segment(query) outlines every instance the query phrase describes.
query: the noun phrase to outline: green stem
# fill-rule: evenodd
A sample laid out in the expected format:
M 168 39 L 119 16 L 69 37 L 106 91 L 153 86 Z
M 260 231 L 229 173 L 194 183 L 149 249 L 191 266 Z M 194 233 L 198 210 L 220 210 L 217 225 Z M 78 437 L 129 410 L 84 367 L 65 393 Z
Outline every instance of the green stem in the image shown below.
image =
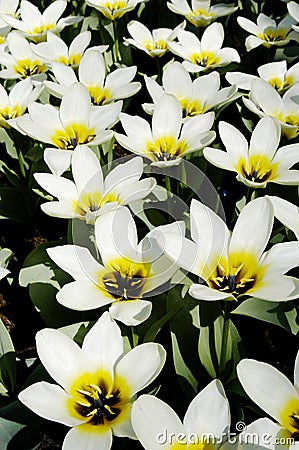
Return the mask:
M 169 193 L 171 193 L 171 186 L 170 177 L 166 175 L 165 178 L 165 182 L 166 188 Z
M 139 339 L 139 335 L 136 333 L 135 328 L 136 327 L 131 326 L 132 342 L 132 344 L 133 348 L 137 346 L 138 344 Z
M 228 302 L 225 302 L 224 305 L 224 317 L 223 315 L 224 320 L 222 334 L 221 350 L 220 354 L 219 371 L 219 376 L 224 372 L 226 361 L 227 347 L 229 332 L 230 318 Z
M 114 64 L 121 61 L 121 57 L 119 47 L 119 40 L 118 36 L 116 20 L 114 20 L 112 21 L 113 25 L 114 43 L 113 48 L 113 52 L 112 50 L 113 56 L 113 60 Z

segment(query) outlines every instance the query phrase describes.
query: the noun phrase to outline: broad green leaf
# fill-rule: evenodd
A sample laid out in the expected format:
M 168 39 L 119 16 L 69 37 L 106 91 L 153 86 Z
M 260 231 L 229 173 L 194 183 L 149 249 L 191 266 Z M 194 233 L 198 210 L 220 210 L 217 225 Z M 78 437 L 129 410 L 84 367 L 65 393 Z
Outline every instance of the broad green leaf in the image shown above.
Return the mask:
M 285 329 L 295 335 L 299 335 L 298 312 L 298 307 L 291 302 L 271 302 L 255 298 L 248 298 L 239 305 L 232 313 L 235 314 L 243 315 L 255 318 L 259 320 L 277 325 Z
M 0 380 L 6 389 L 10 392 L 14 391 L 16 382 L 16 358 L 13 344 L 10 336 L 8 332 L 1 319 L 0 320 Z

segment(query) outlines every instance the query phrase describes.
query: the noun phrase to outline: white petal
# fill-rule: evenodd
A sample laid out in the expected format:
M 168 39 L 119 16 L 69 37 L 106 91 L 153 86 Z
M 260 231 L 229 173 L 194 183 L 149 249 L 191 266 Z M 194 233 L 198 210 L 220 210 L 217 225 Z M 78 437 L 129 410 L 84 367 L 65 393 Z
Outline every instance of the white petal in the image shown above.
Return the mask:
M 66 435 L 63 443 L 62 450 L 81 450 L 85 449 L 92 450 L 110 450 L 112 443 L 112 433 L 110 428 L 104 427 L 104 431 L 101 430 L 100 427 L 97 427 L 96 432 L 87 432 L 84 428 L 81 432 L 80 427 L 76 427 L 71 429 Z
M 274 214 L 276 218 L 288 228 L 292 230 L 295 234 L 298 240 L 299 238 L 299 210 L 297 206 L 279 197 L 274 196 L 270 196 L 269 198 L 273 206 L 274 210 Z
M 115 368 L 115 374 L 125 381 L 125 382 L 130 388 L 130 395 L 131 397 L 149 384 L 155 379 L 162 369 L 166 358 L 166 353 L 164 349 L 160 344 L 152 343 L 144 343 L 134 348 L 125 355 L 117 364 Z M 121 385 L 119 387 L 121 391 Z
M 114 299 L 109 293 L 104 290 L 100 288 L 94 283 L 85 280 L 81 280 L 65 284 L 62 288 L 57 294 L 56 298 L 59 303 L 68 308 L 79 311 L 85 311 L 99 308 L 111 303 Z
M 253 22 L 247 19 L 242 17 L 238 17 L 237 20 L 239 25 L 244 29 L 250 33 L 256 35 L 260 32 L 259 27 Z
M 113 191 L 117 186 L 120 182 L 126 181 L 134 183 L 134 182 L 138 181 L 142 174 L 143 170 L 143 163 L 142 158 L 138 157 L 134 157 L 128 161 L 117 165 L 107 176 L 105 179 L 105 192 Z
M 56 24 L 56 23 L 63 13 L 66 8 L 67 4 L 67 2 L 63 0 L 56 0 L 56 1 L 49 5 L 44 11 L 42 15 L 43 23 L 48 24 Z
M 89 355 L 90 359 L 94 362 L 96 371 L 97 368 L 104 367 L 109 368 L 111 372 L 116 361 L 123 353 L 123 342 L 120 329 L 108 312 L 104 312 L 98 320 L 88 332 L 85 337 L 83 343 L 82 348 L 85 353 Z
M 103 178 L 101 166 L 99 161 L 97 157 L 90 148 L 85 145 L 81 145 L 76 147 L 73 153 L 72 162 L 72 171 L 75 183 L 78 190 L 79 196 L 84 192 L 96 192 L 103 193 Z
M 283 276 L 274 272 L 272 273 L 269 268 L 269 272 L 264 276 L 260 283 L 259 283 L 249 290 L 248 289 L 247 293 L 263 300 L 271 301 L 275 302 L 282 301 L 287 301 L 291 299 L 290 297 L 293 297 L 293 293 L 295 293 L 296 287 L 294 281 L 291 277 Z
M 229 253 L 245 253 L 254 254 L 258 260 L 259 259 L 267 244 L 272 230 L 274 216 L 271 204 L 266 198 L 259 198 L 252 201 L 245 206 L 241 212 L 233 231 L 229 247 Z
M 208 287 L 204 285 L 198 284 L 192 284 L 189 290 L 190 295 L 199 300 L 211 301 L 226 300 L 234 300 L 234 297 L 229 293 L 225 293 Z
M 77 35 L 71 43 L 69 49 L 69 54 L 72 55 L 79 55 L 83 54 L 84 51 L 90 42 L 91 38 L 91 34 L 90 31 L 84 31 Z
M 216 149 L 207 147 L 203 149 L 203 153 L 204 157 L 212 164 L 222 169 L 226 170 L 235 171 L 235 166 L 234 162 L 226 152 Z
M 49 168 L 54 175 L 58 175 L 59 177 L 63 173 L 69 168 L 71 160 L 73 153 L 72 151 L 54 149 L 50 148 L 47 148 L 44 152 L 44 159 Z
M 65 94 L 62 99 L 60 107 L 60 115 L 61 121 L 64 127 L 73 124 L 82 124 L 88 126 L 91 112 L 91 103 L 89 94 L 87 88 L 82 84 L 78 83 L 74 83 L 67 89 Z
M 146 41 L 152 41 L 153 39 L 152 35 L 146 26 L 141 23 L 137 21 L 134 20 L 129 23 L 127 27 L 129 32 L 133 39 L 142 44 Z
M 243 359 L 237 366 L 237 371 L 239 379 L 246 393 L 256 404 L 277 421 L 279 422 L 281 417 L 281 412 L 291 398 L 298 397 L 297 391 L 285 375 L 284 375 L 275 368 L 266 363 L 248 359 Z
M 74 213 L 74 209 L 73 208 L 72 203 L 65 201 L 51 201 L 53 202 L 48 202 L 41 204 L 41 208 L 44 213 L 52 217 L 65 218 L 72 219 L 76 217 L 78 217 L 78 215 Z
M 195 433 L 198 435 L 208 435 L 211 433 L 218 438 L 222 438 L 230 425 L 230 417 L 229 404 L 222 385 L 219 380 L 214 380 L 207 385 L 201 392 L 197 394 L 190 404 L 184 418 L 184 425 L 187 433 Z M 214 420 L 216 416 L 218 420 Z
M 167 65 L 164 72 L 163 77 L 163 85 L 166 92 L 174 95 L 178 98 L 191 97 L 192 93 L 192 82 L 191 78 L 189 74 L 179 62 L 174 62 Z M 154 102 L 156 100 L 153 98 Z
M 264 116 L 258 123 L 253 131 L 251 138 L 250 143 L 249 155 L 265 155 L 271 161 L 278 147 L 280 141 L 281 129 L 278 121 L 268 116 Z
M 97 274 L 103 270 L 103 268 L 93 257 L 87 248 L 76 245 L 65 245 L 46 249 L 51 259 L 61 268 L 72 276 L 76 280 L 85 280 L 90 282 L 94 282 L 97 278 Z
M 299 242 L 291 241 L 293 242 L 287 242 L 275 244 L 268 252 L 266 252 L 261 263 L 268 268 L 271 273 L 283 274 L 287 272 L 298 265 L 299 246 Z
M 224 30 L 222 24 L 215 22 L 206 28 L 203 34 L 201 42 L 202 50 L 205 50 L 213 52 L 219 50 L 221 47 L 223 42 L 224 36 Z
M 169 94 L 163 94 L 157 102 L 155 108 L 153 116 L 152 123 L 153 136 L 155 140 L 160 138 L 167 137 L 174 137 L 175 139 L 178 137 L 182 120 L 182 112 L 180 104 L 178 100 L 173 96 Z
M 84 54 L 81 60 L 79 67 L 79 78 L 82 83 L 87 86 L 92 86 L 97 85 L 103 88 L 104 82 L 106 69 L 104 60 L 103 55 L 99 52 L 95 50 L 91 50 Z
M 248 143 L 243 134 L 236 128 L 230 124 L 226 122 L 219 122 L 219 133 L 222 141 L 226 148 L 228 154 L 233 162 L 237 163 L 241 158 L 247 160 Z
M 106 213 L 98 218 L 95 225 L 95 232 L 97 245 L 103 261 L 105 265 L 124 257 L 134 261 L 136 257 L 137 239 L 137 229 L 133 218 L 129 210 L 125 207 L 120 207 L 115 210 Z
M 50 329 L 44 329 L 36 333 L 36 342 L 38 355 L 42 363 L 52 378 L 63 387 L 68 390 L 74 380 L 83 371 L 88 369 L 88 363 L 86 357 L 79 346 L 61 331 Z
M 71 417 L 67 409 L 67 402 L 69 397 L 63 389 L 59 386 L 42 381 L 34 384 L 22 391 L 18 396 L 19 400 L 38 415 L 46 419 L 54 421 L 69 426 L 75 426 L 83 422 L 81 421 L 75 418 Z
M 130 301 L 113 302 L 109 309 L 109 311 L 113 318 L 123 323 L 128 326 L 135 326 L 143 322 L 150 316 L 152 308 L 152 303 L 148 301 L 144 300 L 134 300 Z
M 169 436 L 181 433 L 184 435 L 185 431 L 179 418 L 170 406 L 158 398 L 152 395 L 142 395 L 133 403 L 131 417 L 133 428 L 138 438 L 145 450 L 164 450 L 169 449 Z
M 37 173 L 33 175 L 35 179 L 41 187 L 55 197 L 59 199 L 67 200 L 71 202 L 77 198 L 77 190 L 75 185 L 72 181 L 65 178 L 50 174 L 46 173 Z
M 251 87 L 252 96 L 255 102 L 267 115 L 271 115 L 276 116 L 280 110 L 282 101 L 280 96 L 275 89 L 264 80 L 260 79 L 252 80 Z

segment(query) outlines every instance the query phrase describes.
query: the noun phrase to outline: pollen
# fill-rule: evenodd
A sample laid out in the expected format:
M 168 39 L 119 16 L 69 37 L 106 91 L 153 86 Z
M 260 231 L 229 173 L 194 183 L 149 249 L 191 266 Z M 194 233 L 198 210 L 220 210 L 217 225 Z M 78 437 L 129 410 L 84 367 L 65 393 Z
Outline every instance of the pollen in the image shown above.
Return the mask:
M 83 144 L 87 144 L 93 141 L 96 137 L 94 128 L 89 128 L 82 124 L 78 124 L 74 124 L 68 125 L 65 129 L 57 130 L 51 138 L 52 142 L 57 148 L 67 150 L 73 150 L 79 145 Z
M 183 141 L 177 141 L 174 137 L 170 136 L 171 137 L 164 137 L 160 138 L 153 142 L 148 142 L 146 145 L 146 151 L 149 158 L 154 161 L 170 161 L 176 159 L 186 152 L 187 148 L 187 144 Z
M 73 66 L 79 65 L 79 64 L 81 60 L 81 54 L 71 54 L 67 57 L 63 55 L 59 56 L 59 58 L 53 60 L 55 61 L 70 67 Z
M 291 398 L 284 407 L 280 415 L 280 423 L 293 434 L 298 434 L 299 432 L 299 398 Z
M 36 59 L 36 60 L 25 59 L 23 60 L 18 60 L 16 65 L 13 66 L 13 70 L 19 75 L 23 78 L 25 78 L 38 74 L 44 73 L 46 70 L 46 65 L 41 63 L 41 61 Z
M 289 30 L 281 28 L 274 29 L 270 27 L 265 30 L 264 29 L 264 33 L 257 34 L 257 38 L 258 37 L 264 41 L 265 41 L 263 45 L 269 48 L 270 48 L 272 43 L 273 44 L 286 40 L 287 36 Z
M 206 109 L 203 105 L 202 107 L 200 103 L 198 100 L 194 100 L 187 98 L 181 98 L 183 99 L 179 99 L 182 109 L 183 113 L 183 117 L 192 117 L 200 114 L 204 114 L 206 111 Z
M 110 90 L 106 88 L 102 88 L 101 86 L 86 86 L 89 92 L 91 99 L 92 104 L 98 106 L 105 104 L 109 100 L 113 97 L 112 96 Z
M 86 420 L 85 426 L 94 428 L 100 426 L 101 428 L 114 423 L 118 420 L 126 406 L 126 404 L 129 400 L 128 396 L 129 388 L 125 380 L 116 378 L 113 382 L 111 374 L 103 370 L 92 373 L 86 373 L 79 376 L 72 385 L 69 392 L 69 399 L 67 403 L 68 410 L 72 416 L 81 419 Z
M 272 163 L 267 156 L 263 155 L 259 155 L 255 154 L 255 155 L 250 156 L 248 163 L 244 159 L 240 159 L 236 168 L 237 172 L 243 177 L 250 181 L 263 184 L 268 181 L 275 179 L 278 169 L 278 163 Z
M 197 53 L 193 53 L 189 58 L 192 63 L 196 64 L 205 68 L 209 67 L 214 66 L 219 63 L 220 59 L 220 58 L 216 56 L 213 52 L 207 51 L 203 51 L 205 52 Z
M 117 260 L 113 260 L 107 264 L 107 271 L 103 272 L 99 274 L 99 286 L 115 298 L 116 301 L 122 301 L 135 300 L 142 297 L 147 280 L 151 275 L 150 265 L 146 263 L 138 263 L 125 258 Z
M 209 274 L 208 267 L 204 269 L 205 273 L 203 278 L 207 280 L 208 285 L 212 288 L 222 292 L 229 293 L 237 297 L 247 293 L 262 280 L 264 269 L 258 266 L 256 258 L 253 254 L 236 253 L 230 255 L 228 260 L 227 260 L 220 256 L 214 258 L 214 263 L 209 267 L 213 267 Z
M 0 109 L 0 127 L 9 128 L 9 126 L 6 122 L 7 120 L 12 119 L 18 117 L 22 115 L 24 111 L 24 108 L 22 108 L 18 105 L 14 105 L 13 107 L 5 106 L 1 108 Z
M 90 193 L 85 193 L 80 196 L 79 199 L 73 202 L 73 206 L 74 212 L 83 218 L 89 212 L 95 212 L 99 210 L 105 204 L 113 202 L 117 202 L 119 205 L 121 202 L 118 195 L 112 192 L 105 195 L 99 192 L 88 192 Z
M 167 50 L 167 44 L 165 40 L 161 39 L 160 40 L 154 41 L 148 40 L 143 43 L 145 49 L 149 51 L 150 52 L 156 50 Z
M 49 30 L 53 30 L 55 27 L 54 23 L 48 23 L 50 24 L 45 24 L 38 26 L 31 28 L 33 29 L 27 30 L 27 34 L 32 35 L 36 35 L 44 33 Z
M 105 17 L 109 19 L 113 18 L 113 20 L 116 19 L 120 18 L 127 12 L 122 10 L 127 6 L 127 1 L 123 0 L 116 0 L 112 2 L 106 2 L 101 5 L 104 8 L 101 8 L 100 11 Z M 109 11 L 105 11 L 104 7 L 105 8 Z

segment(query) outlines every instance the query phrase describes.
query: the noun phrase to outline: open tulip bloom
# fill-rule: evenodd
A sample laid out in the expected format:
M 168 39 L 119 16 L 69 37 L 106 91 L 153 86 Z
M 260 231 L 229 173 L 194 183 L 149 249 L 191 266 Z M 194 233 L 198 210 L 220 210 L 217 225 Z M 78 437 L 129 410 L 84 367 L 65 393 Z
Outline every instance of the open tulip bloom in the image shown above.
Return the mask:
M 163 94 L 156 102 L 152 120 L 152 129 L 146 120 L 138 116 L 131 116 L 122 112 L 119 117 L 122 125 L 127 135 L 115 133 L 115 137 L 119 144 L 132 152 L 145 157 L 152 161 L 152 164 L 156 166 L 165 166 L 176 165 L 180 163 L 183 156 L 187 154 L 201 149 L 206 146 L 214 140 L 216 135 L 214 131 L 209 131 L 213 124 L 214 118 L 213 112 L 191 118 L 187 122 L 183 123 L 182 110 L 181 106 L 177 98 L 170 94 Z
M 275 117 L 279 122 L 281 127 L 282 135 L 289 139 L 295 138 L 297 136 L 299 128 L 299 84 L 296 84 L 286 91 L 282 97 L 279 94 L 269 83 L 262 79 L 256 79 L 251 82 L 249 98 L 243 97 L 243 101 L 247 108 L 260 117 L 267 116 Z
M 125 38 L 125 42 L 126 42 L 145 52 L 152 57 L 160 57 L 164 55 L 168 50 L 168 42 L 174 40 L 177 36 L 178 30 L 185 27 L 185 22 L 179 25 L 173 30 L 166 28 L 162 28 L 156 29 L 151 32 L 147 27 L 141 23 L 137 21 L 131 21 L 127 26 L 129 34 L 131 35 L 131 38 Z
M 87 248 L 76 245 L 66 245 L 48 249 L 48 254 L 55 263 L 73 277 L 75 281 L 64 285 L 57 295 L 58 302 L 69 308 L 82 311 L 98 308 L 111 303 L 109 311 L 114 318 L 128 325 L 136 325 L 147 319 L 151 313 L 152 303 L 144 298 L 154 295 L 152 291 L 169 281 L 179 268 L 163 254 L 158 246 L 150 231 L 138 245 L 137 227 L 128 208 L 120 206 L 99 216 L 95 224 L 95 233 L 96 243 L 103 265 L 95 260 Z M 181 223 L 176 223 L 168 226 L 168 230 L 174 233 L 181 233 Z M 155 235 L 158 229 L 154 229 Z
M 42 142 L 51 144 L 58 149 L 52 151 L 51 159 L 54 166 L 56 154 L 59 166 L 64 166 L 62 172 L 68 167 L 70 160 L 70 151 L 72 151 L 79 145 L 98 145 L 108 141 L 112 138 L 113 134 L 108 128 L 114 125 L 117 121 L 122 105 L 121 101 L 109 105 L 99 106 L 92 106 L 90 96 L 86 87 L 80 83 L 73 83 L 66 91 L 62 99 L 59 110 L 50 104 L 43 105 L 36 102 L 30 103 L 28 107 L 28 113 L 19 118 L 10 120 L 9 124 L 21 132 L 29 136 Z
M 209 448 L 211 450 L 218 447 L 225 438 L 230 426 L 230 417 L 229 404 L 222 385 L 219 380 L 214 380 L 200 392 L 196 396 L 191 402 L 187 410 L 182 422 L 173 409 L 161 400 L 151 395 L 141 395 L 133 404 L 131 417 L 133 428 L 137 436 L 145 450 L 175 450 L 179 449 L 183 450 L 192 448 L 199 449 Z
M 64 95 L 68 87 L 79 80 L 87 89 L 90 95 L 92 104 L 98 106 L 110 103 L 120 99 L 128 98 L 134 95 L 140 90 L 141 86 L 140 82 L 132 82 L 137 70 L 136 66 L 118 68 L 106 76 L 106 67 L 103 55 L 97 50 L 90 49 L 83 55 L 78 68 L 78 79 L 74 70 L 70 67 L 57 63 L 52 63 L 52 70 L 57 82 L 49 81 L 45 81 L 44 84 L 50 93 L 60 98 Z
M 220 89 L 220 76 L 218 72 L 214 71 L 207 75 L 203 75 L 193 81 L 183 65 L 178 62 L 170 62 L 165 68 L 162 79 L 162 87 L 152 78 L 145 76 L 145 80 L 146 86 L 153 100 L 154 104 L 142 104 L 146 112 L 152 113 L 159 98 L 165 93 L 174 95 L 180 102 L 183 112 L 184 117 L 190 117 L 202 114 L 233 99 L 233 97 L 237 90 L 235 86 Z
M 0 84 L 0 127 L 9 127 L 7 121 L 14 118 L 19 117 L 24 114 L 28 104 L 38 98 L 43 88 L 41 85 L 35 89 L 30 78 L 26 78 L 28 79 L 22 80 L 14 85 L 11 90 L 8 94 L 5 88 Z
M 228 72 L 225 77 L 230 84 L 235 85 L 240 89 L 250 91 L 251 87 L 251 82 L 256 79 L 261 78 L 268 82 L 272 86 L 280 93 L 285 91 L 295 84 L 299 83 L 299 63 L 295 64 L 287 70 L 287 63 L 284 59 L 283 61 L 277 61 L 260 66 L 257 70 L 259 77 L 250 74 L 246 74 L 242 72 Z
M 191 32 L 183 30 L 178 30 L 178 42 L 168 42 L 168 47 L 171 52 L 184 59 L 183 63 L 182 63 L 186 70 L 193 73 L 205 71 L 217 67 L 225 66 L 233 62 L 240 62 L 240 57 L 237 51 L 232 48 L 221 48 L 224 40 L 224 30 L 222 24 L 218 23 L 213 23 L 204 30 L 201 41 Z
M 211 6 L 211 0 L 191 0 L 191 8 L 186 0 L 171 0 L 171 2 L 167 2 L 167 7 L 173 12 L 185 16 L 185 18 L 195 26 L 198 27 L 204 27 L 221 17 L 229 15 L 236 11 L 239 7 L 236 7 L 232 4 L 228 4 L 222 3 Z
M 3 15 L 2 17 L 8 25 L 20 31 L 25 36 L 37 42 L 45 39 L 47 31 L 51 30 L 56 33 L 60 32 L 66 26 L 76 23 L 82 19 L 82 17 L 69 17 L 61 19 L 60 18 L 66 8 L 67 4 L 67 0 L 58 0 L 54 1 L 41 13 L 37 7 L 27 0 L 21 0 L 20 9 L 21 20 L 11 16 L 12 15 Z
M 70 338 L 61 331 L 53 329 L 44 329 L 38 332 L 36 336 L 37 352 L 42 363 L 50 375 L 58 384 L 39 382 L 28 387 L 19 394 L 20 401 L 37 414 L 46 419 L 60 423 L 73 428 L 66 434 L 63 445 L 63 450 L 72 450 L 95 449 L 108 450 L 112 447 L 112 435 L 137 439 L 131 425 L 130 412 L 137 392 L 151 383 L 160 372 L 164 364 L 166 356 L 165 349 L 158 343 L 146 343 L 138 346 L 124 354 L 123 341 L 120 330 L 107 311 L 100 318 L 86 335 L 81 348 Z
M 102 13 L 104 17 L 110 20 L 116 20 L 122 17 L 123 15 L 132 10 L 140 3 L 145 0 L 113 0 L 109 1 L 103 0 L 86 0 L 87 4 L 97 9 L 101 13 Z
M 281 128 L 278 121 L 268 116 L 264 116 L 259 122 L 252 133 L 249 146 L 243 134 L 236 128 L 228 123 L 224 122 L 219 122 L 219 134 L 226 148 L 226 152 L 217 149 L 206 147 L 203 152 L 206 159 L 216 166 L 225 170 L 233 171 L 237 173 L 237 180 L 252 188 L 265 188 L 268 182 L 289 185 L 299 185 L 299 170 L 288 170 L 299 161 L 299 144 L 292 144 L 278 148 L 281 132 Z
M 120 164 L 111 171 L 104 181 L 100 163 L 97 157 L 89 147 L 85 146 L 78 146 L 74 151 L 72 159 L 72 171 L 74 182 L 68 179 L 53 174 L 41 173 L 35 173 L 35 178 L 40 185 L 53 196 L 58 198 L 58 201 L 48 202 L 41 205 L 42 210 L 50 216 L 68 218 L 78 218 L 84 220 L 89 224 L 93 224 L 98 216 L 103 211 L 107 211 L 107 208 L 115 207 L 121 204 L 125 205 L 133 201 L 141 199 L 147 196 L 155 186 L 156 182 L 155 178 L 149 178 L 139 181 L 143 170 L 143 163 L 142 158 L 136 157 L 123 164 Z
M 273 221 L 273 212 L 271 204 L 267 198 L 259 198 L 247 204 L 242 210 L 231 234 L 224 221 L 214 212 L 209 208 L 196 200 L 192 201 L 190 210 L 191 230 L 191 240 L 183 237 L 182 234 L 165 232 L 163 246 L 165 252 L 176 264 L 200 277 L 200 284 L 194 283 L 189 290 L 190 294 L 198 300 L 235 300 L 242 296 L 247 295 L 270 301 L 285 301 L 297 298 L 299 291 L 299 280 L 295 278 L 284 274 L 298 265 L 299 242 L 282 243 L 274 245 L 270 250 L 264 252 L 272 231 Z
M 244 17 L 238 17 L 237 20 L 240 26 L 251 34 L 251 36 L 247 37 L 245 43 L 246 49 L 249 51 L 261 45 L 270 48 L 273 46 L 283 46 L 287 44 L 292 40 L 297 40 L 298 36 L 296 32 L 292 30 L 292 26 L 297 22 L 289 14 L 285 17 L 276 25 L 276 21 L 262 13 L 260 13 L 257 18 L 257 24 Z
M 294 386 L 287 377 L 278 370 L 269 364 L 251 359 L 243 359 L 237 366 L 237 371 L 238 377 L 247 395 L 263 410 L 277 422 L 291 436 L 298 437 L 299 429 L 299 354 L 297 354 L 294 371 Z M 295 443 L 293 448 L 297 448 Z
M 0 78 L 9 79 L 14 79 L 31 77 L 35 80 L 41 81 L 45 79 L 46 75 L 45 73 L 47 69 L 45 62 L 34 54 L 30 45 L 26 38 L 20 35 L 16 31 L 9 33 L 6 39 L 6 43 L 10 53 L 5 51 L 0 53 L 0 63 L 7 68 L 0 70 Z
M 64 40 L 51 31 L 47 31 L 47 41 L 35 45 L 31 43 L 31 47 L 34 53 L 49 65 L 53 62 L 57 62 L 72 67 L 77 67 L 91 39 L 91 33 L 88 31 L 82 32 L 75 37 L 68 47 L 64 41 Z M 103 46 L 103 52 L 107 47 L 108 46 Z

